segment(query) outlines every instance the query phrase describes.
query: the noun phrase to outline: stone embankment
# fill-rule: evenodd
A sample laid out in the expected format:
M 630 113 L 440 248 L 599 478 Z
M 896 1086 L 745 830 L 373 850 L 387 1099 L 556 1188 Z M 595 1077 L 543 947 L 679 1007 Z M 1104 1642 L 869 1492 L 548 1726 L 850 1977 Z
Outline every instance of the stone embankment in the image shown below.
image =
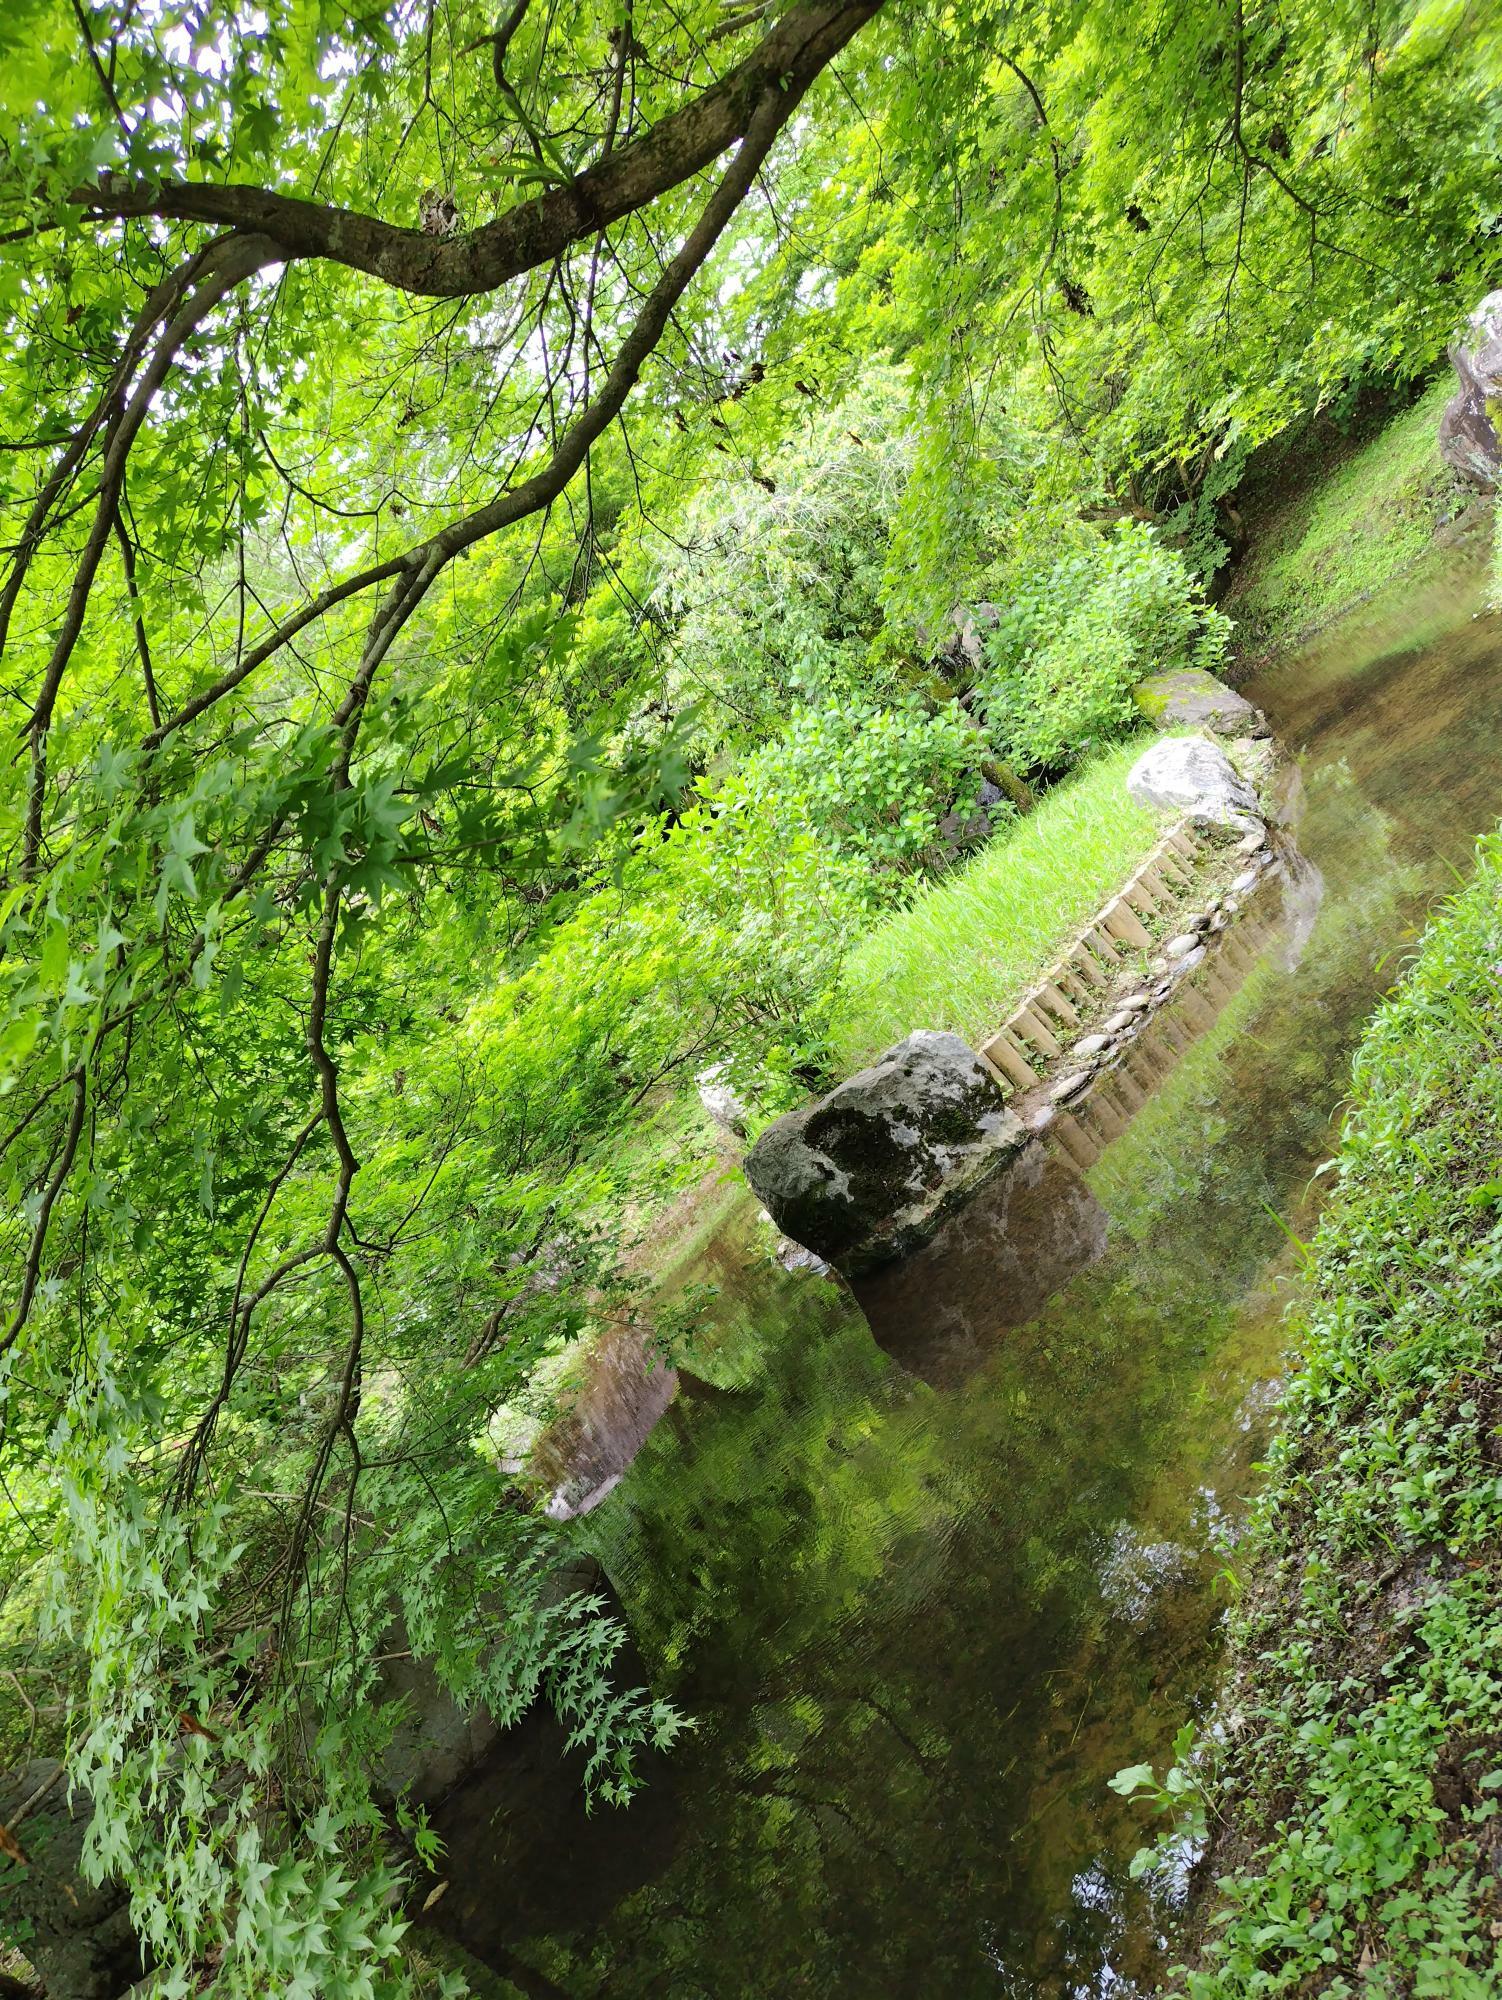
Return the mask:
M 1281 866 L 1250 772 L 1270 778 L 1274 755 L 1256 710 L 1207 676 L 1178 677 L 1160 705 L 1170 721 L 1180 721 L 1185 707 L 1222 728 L 1238 730 L 1239 771 L 1220 744 L 1200 734 L 1163 738 L 1142 754 L 1127 784 L 1138 801 L 1177 816 L 1152 853 L 977 1053 L 957 1037 L 919 1029 L 819 1100 L 780 1119 L 763 1133 L 744 1160 L 746 1178 L 783 1234 L 853 1278 L 910 1253 L 934 1234 L 943 1218 L 1022 1152 L 1029 1138 L 1088 1095 L 1099 1076 L 1116 1067 L 1173 991 L 1207 962 L 1261 880 Z
M 1114 1065 L 1180 983 L 1222 948 L 1243 906 L 1264 878 L 1284 865 L 1265 826 L 1240 836 L 1230 851 L 1217 847 L 1188 820 L 1172 828 L 1115 899 L 1092 920 L 1075 944 L 980 1049 L 1015 1111 L 1032 1131 L 1050 1122 L 1051 1108 L 1078 1102 L 1100 1072 Z

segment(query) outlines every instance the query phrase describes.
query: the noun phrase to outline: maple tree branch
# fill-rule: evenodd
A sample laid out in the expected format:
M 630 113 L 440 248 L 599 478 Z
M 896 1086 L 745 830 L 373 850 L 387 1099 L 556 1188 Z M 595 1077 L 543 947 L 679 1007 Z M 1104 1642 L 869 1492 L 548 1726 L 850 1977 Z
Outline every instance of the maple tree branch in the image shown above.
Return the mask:
M 274 238 L 286 259 L 323 259 L 366 273 L 399 290 L 427 297 L 461 297 L 487 293 L 523 273 L 547 263 L 574 243 L 636 212 L 708 166 L 748 131 L 756 107 L 771 86 L 796 102 L 825 66 L 880 9 L 884 0 L 798 0 L 747 57 L 701 94 L 564 184 L 548 189 L 485 225 L 446 239 L 369 215 L 250 185 L 201 182 L 131 183 L 115 177 L 74 189 L 67 199 L 94 217 L 150 217 L 207 224 Z

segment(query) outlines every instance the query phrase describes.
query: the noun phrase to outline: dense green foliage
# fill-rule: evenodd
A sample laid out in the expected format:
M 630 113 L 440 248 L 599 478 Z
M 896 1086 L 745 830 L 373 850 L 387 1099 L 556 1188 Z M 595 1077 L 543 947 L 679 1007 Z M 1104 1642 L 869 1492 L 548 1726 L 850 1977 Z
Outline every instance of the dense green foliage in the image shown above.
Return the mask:
M 1065 767 L 1093 745 L 1121 732 L 1136 717 L 1131 691 L 1149 672 L 1186 667 L 1214 671 L 1224 658 L 1229 628 L 1222 616 L 1199 605 L 1186 587 L 1182 559 L 1139 526 L 1123 523 L 1105 537 L 1076 532 L 1070 553 L 1025 577 L 1010 593 L 986 643 L 987 669 L 978 691 L 987 721 L 1012 760 L 1023 766 Z
M 1361 1046 L 1335 1192 L 1311 1250 L 1310 1301 L 1300 1314 L 1302 1365 L 1289 1390 L 1267 1484 L 1235 1562 L 1247 1595 L 1235 1614 L 1229 1738 L 1191 1788 L 1207 1787 L 1219 1897 L 1188 1992 L 1205 2000 L 1300 1991 L 1491 1995 L 1502 1973 L 1493 1888 L 1497 1814 L 1502 1808 L 1502 1743 L 1498 1736 L 1498 1550 L 1502 1532 L 1502 1366 L 1497 1349 L 1502 1269 L 1496 1162 L 1502 1111 L 1502 1048 L 1495 1001 L 1502 835 L 1483 842 L 1477 879 L 1434 920 L 1418 959 Z
M 352 1995 L 406 1991 L 395 1901 L 415 1826 L 383 1796 L 381 1665 L 399 1631 L 460 1700 L 508 1717 L 550 1700 L 604 1800 L 628 1795 L 643 1745 L 671 1742 L 681 1718 L 612 1676 L 620 1629 L 553 1583 L 562 1547 L 487 1427 L 589 1319 L 634 1310 L 617 1255 L 645 1110 L 716 1058 L 772 1109 L 834 1061 L 851 946 L 951 867 L 984 779 L 1017 800 L 1126 726 L 1128 685 L 1146 666 L 1219 656 L 1225 629 L 1198 589 L 1219 558 L 1219 510 L 1249 446 L 1366 375 L 1421 375 L 1494 264 L 1502 103 L 1496 20 L 1459 0 L 1149 9 L 1130 24 L 1110 5 L 657 4 L 418 8 L 14 0 L 0 25 L 0 647 L 16 745 L 0 789 L 0 1247 L 10 1304 L 0 1335 L 4 1656 L 66 1717 L 73 1771 L 96 1807 L 96 1863 L 121 1867 L 168 1992 Z

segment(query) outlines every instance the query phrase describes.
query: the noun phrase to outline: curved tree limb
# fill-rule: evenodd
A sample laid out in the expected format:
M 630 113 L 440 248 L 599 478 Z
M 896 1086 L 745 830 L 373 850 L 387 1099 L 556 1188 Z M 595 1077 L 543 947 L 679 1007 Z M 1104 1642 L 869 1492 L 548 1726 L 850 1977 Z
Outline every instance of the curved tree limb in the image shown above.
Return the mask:
M 798 0 L 752 53 L 703 93 L 582 173 L 477 228 L 446 240 L 372 216 L 249 185 L 182 182 L 136 185 L 114 179 L 75 189 L 67 199 L 96 217 L 149 217 L 207 224 L 274 238 L 286 259 L 323 259 L 366 273 L 399 290 L 431 298 L 482 295 L 557 256 L 570 245 L 636 212 L 708 166 L 749 130 L 755 108 L 772 86 L 795 102 L 855 33 L 880 10 L 883 0 Z

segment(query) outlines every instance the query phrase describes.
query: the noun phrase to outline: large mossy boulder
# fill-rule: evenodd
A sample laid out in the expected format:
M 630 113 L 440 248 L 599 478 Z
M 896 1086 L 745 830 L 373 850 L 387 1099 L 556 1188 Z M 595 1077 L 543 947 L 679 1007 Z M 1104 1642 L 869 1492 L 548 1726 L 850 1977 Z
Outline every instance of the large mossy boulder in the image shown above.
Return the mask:
M 812 1105 L 784 1116 L 763 1134 L 744 1161 L 748 1180 L 782 1231 L 853 1277 L 909 1250 L 932 1234 L 942 1216 L 1023 1149 L 1027 1136 L 980 1057 L 957 1035 L 919 1029 Z
M 1180 668 L 1157 673 L 1140 683 L 1134 692 L 1134 702 L 1145 719 L 1162 729 L 1189 727 L 1228 737 L 1264 737 L 1270 732 L 1265 717 L 1242 696 L 1203 668 Z
M 1457 390 L 1442 414 L 1439 430 L 1439 447 L 1442 460 L 1466 482 L 1488 492 L 1502 487 L 1502 354 L 1502 290 L 1486 295 L 1468 321 L 1469 337 L 1449 349 L 1458 380 Z

